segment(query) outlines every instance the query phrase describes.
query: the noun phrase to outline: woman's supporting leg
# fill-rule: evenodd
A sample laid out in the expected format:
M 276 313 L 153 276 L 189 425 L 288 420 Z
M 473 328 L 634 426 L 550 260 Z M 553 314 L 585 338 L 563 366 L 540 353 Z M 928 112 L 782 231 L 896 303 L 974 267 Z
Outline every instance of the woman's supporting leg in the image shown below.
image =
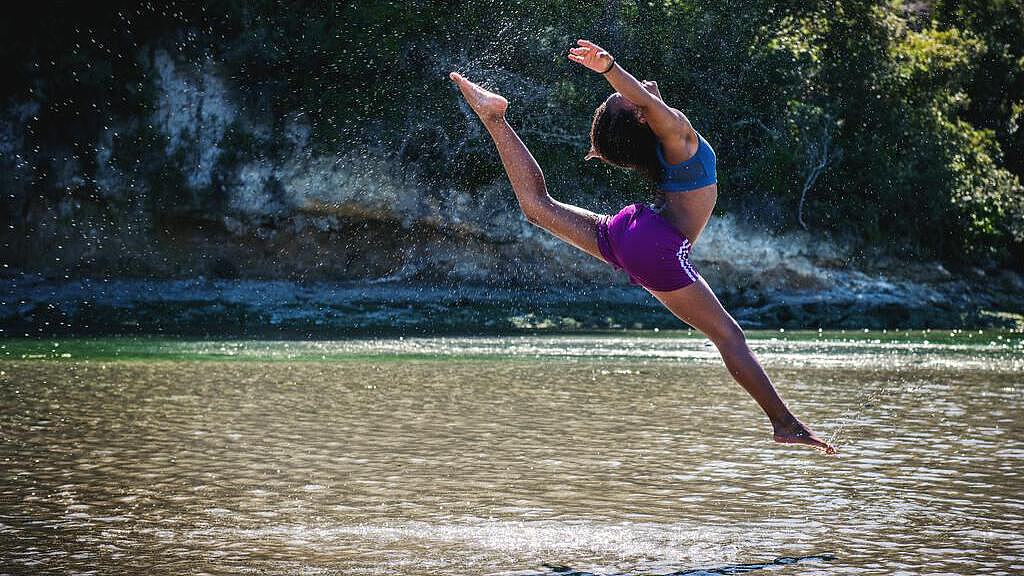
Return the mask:
M 583 208 L 559 202 L 549 195 L 542 171 L 532 155 L 506 120 L 505 115 L 509 102 L 501 96 L 486 90 L 453 72 L 449 77 L 459 88 L 467 102 L 481 120 L 493 140 L 523 212 L 530 222 L 545 229 L 561 239 L 602 260 L 597 241 L 597 215 Z
M 682 289 L 669 292 L 650 292 L 680 319 L 705 334 L 717 347 L 731 375 L 754 399 L 770 419 L 774 430 L 774 439 L 778 442 L 810 445 L 831 454 L 835 450 L 818 437 L 793 415 L 778 393 L 746 341 L 743 331 L 723 307 L 705 280 L 699 276 L 697 282 Z

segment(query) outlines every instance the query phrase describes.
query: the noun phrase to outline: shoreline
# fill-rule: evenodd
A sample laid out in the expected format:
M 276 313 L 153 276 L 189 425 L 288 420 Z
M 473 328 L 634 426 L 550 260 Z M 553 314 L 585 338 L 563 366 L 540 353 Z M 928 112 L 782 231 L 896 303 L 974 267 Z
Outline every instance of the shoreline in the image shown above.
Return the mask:
M 687 328 L 641 288 L 624 285 L 539 287 L 533 290 L 462 283 L 457 285 L 419 284 L 398 281 L 304 282 L 285 280 L 167 279 L 78 279 L 59 281 L 29 274 L 16 274 L 0 280 L 0 337 L 152 335 L 188 337 L 290 338 L 543 333 L 636 330 L 683 330 Z M 921 329 L 974 330 L 979 329 L 1024 330 L 1024 293 L 987 284 L 975 287 L 962 280 L 930 284 L 869 278 L 860 272 L 846 272 L 847 279 L 824 289 L 720 291 L 723 304 L 746 330 L 902 330 Z

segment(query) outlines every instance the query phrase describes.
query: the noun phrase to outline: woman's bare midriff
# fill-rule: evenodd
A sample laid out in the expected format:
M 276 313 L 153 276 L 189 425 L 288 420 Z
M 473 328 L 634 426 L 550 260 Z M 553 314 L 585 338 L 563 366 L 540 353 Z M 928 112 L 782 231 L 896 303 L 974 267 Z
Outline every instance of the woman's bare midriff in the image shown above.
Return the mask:
M 706 187 L 684 192 L 662 192 L 665 208 L 660 214 L 692 243 L 696 244 L 698 238 L 704 229 L 711 215 L 717 199 L 717 184 L 712 184 Z

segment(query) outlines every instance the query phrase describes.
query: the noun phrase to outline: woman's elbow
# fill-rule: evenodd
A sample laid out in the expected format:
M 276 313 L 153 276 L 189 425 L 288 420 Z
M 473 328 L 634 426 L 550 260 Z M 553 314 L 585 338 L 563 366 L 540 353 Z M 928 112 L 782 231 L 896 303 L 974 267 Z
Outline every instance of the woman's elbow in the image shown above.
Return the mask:
M 523 208 L 522 212 L 525 218 L 529 223 L 539 227 L 543 227 L 542 223 L 542 217 L 537 211 L 524 209 Z
M 520 201 L 520 207 L 522 212 L 527 221 L 535 225 L 543 227 L 544 216 L 549 212 L 549 202 L 539 199 L 526 202 Z

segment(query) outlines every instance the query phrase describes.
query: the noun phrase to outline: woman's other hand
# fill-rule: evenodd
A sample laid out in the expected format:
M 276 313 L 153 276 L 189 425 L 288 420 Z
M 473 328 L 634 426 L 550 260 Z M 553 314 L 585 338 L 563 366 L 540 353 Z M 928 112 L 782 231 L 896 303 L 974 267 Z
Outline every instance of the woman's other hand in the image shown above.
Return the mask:
M 644 80 L 641 84 L 647 91 L 654 95 L 663 100 L 663 99 L 656 81 L 652 81 Z

